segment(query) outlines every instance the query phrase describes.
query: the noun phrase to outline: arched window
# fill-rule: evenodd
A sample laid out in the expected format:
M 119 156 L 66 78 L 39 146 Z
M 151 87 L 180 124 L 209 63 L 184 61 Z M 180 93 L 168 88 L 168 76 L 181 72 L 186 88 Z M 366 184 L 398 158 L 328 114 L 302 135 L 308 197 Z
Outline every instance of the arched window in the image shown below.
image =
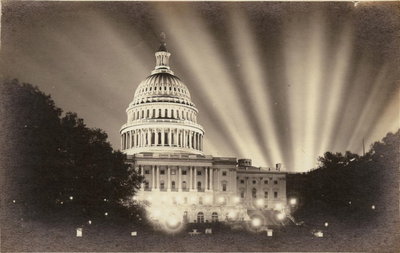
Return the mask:
M 168 133 L 166 132 L 164 132 L 164 146 L 168 146 L 169 144 L 168 137 Z
M 203 212 L 199 212 L 197 215 L 197 222 L 200 223 L 204 223 L 204 213 Z
M 212 215 L 212 222 L 218 222 L 218 213 L 217 212 L 213 212 Z
M 158 135 L 158 145 L 161 145 L 161 140 L 162 142 L 161 137 L 161 132 L 159 132 Z
M 164 117 L 167 118 L 168 118 L 168 111 L 169 110 L 165 109 L 165 113 Z
M 264 198 L 266 198 L 267 200 L 268 196 L 268 191 L 264 191 Z
M 253 188 L 252 191 L 252 198 L 256 198 L 257 192 L 256 188 Z
M 144 118 L 144 110 L 142 110 L 142 118 Z
M 174 110 L 171 110 L 171 118 L 174 118 Z
M 154 131 L 151 135 L 151 144 L 154 145 L 155 143 L 155 135 Z
M 182 184 L 182 189 L 185 190 L 186 190 L 187 187 L 186 182 L 187 181 L 183 181 Z
M 153 109 L 152 119 L 153 118 L 155 118 L 156 110 L 157 109 Z
M 172 181 L 171 184 L 171 189 L 174 190 L 175 190 L 175 181 Z
M 150 116 L 150 111 L 151 110 L 147 109 L 147 118 L 151 117 Z
M 162 110 L 160 108 L 159 111 L 158 118 L 161 118 L 161 114 Z
M 227 191 L 227 183 L 228 182 L 224 181 L 222 183 L 222 191 Z
M 201 188 L 201 183 L 199 180 L 197 183 L 197 188 L 200 192 Z

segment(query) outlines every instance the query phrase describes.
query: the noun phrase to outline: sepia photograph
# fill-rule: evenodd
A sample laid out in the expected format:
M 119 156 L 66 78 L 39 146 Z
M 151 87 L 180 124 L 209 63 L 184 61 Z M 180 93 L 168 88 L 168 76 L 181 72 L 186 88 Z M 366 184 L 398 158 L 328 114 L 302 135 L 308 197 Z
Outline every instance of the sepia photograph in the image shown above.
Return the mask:
M 0 252 L 400 252 L 400 3 L 396 1 L 72 1 L 33 1 L 1 0 L 0 47 L 0 181 L 1 187 Z

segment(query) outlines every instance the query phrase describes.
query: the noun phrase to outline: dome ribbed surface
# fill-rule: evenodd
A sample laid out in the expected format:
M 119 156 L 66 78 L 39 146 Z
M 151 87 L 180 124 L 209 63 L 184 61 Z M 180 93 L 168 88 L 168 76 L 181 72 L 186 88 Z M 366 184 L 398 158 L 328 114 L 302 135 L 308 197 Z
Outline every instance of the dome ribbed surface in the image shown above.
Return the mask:
M 139 84 L 138 88 L 136 89 L 133 101 L 133 104 L 136 104 L 152 102 L 174 102 L 188 104 L 193 105 L 188 88 L 186 86 L 179 78 L 169 73 L 157 73 L 149 76 Z

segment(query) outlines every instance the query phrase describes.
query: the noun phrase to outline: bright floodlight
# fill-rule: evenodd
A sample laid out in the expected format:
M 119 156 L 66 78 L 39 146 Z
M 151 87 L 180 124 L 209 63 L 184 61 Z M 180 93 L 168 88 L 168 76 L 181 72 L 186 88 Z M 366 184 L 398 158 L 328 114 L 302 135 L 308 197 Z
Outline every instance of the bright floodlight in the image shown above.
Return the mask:
M 206 196 L 204 200 L 206 204 L 210 204 L 212 201 L 212 197 L 210 196 Z
M 297 199 L 295 198 L 291 198 L 289 201 L 290 204 L 292 205 L 296 205 L 297 203 Z
M 230 210 L 232 211 L 229 211 L 228 216 L 230 219 L 234 219 L 236 216 L 236 212 L 234 210 Z
M 257 207 L 261 208 L 262 207 L 264 206 L 264 200 L 262 199 L 257 199 L 256 202 Z
M 279 220 L 283 220 L 285 218 L 285 214 L 282 212 L 281 212 L 277 214 L 277 219 Z
M 257 227 L 261 226 L 262 222 L 261 219 L 256 217 L 257 218 L 253 218 L 251 222 L 251 223 L 253 227 Z
M 167 220 L 167 224 L 172 227 L 176 227 L 179 223 L 179 219 L 178 221 L 177 217 L 173 216 L 171 217 Z
M 240 198 L 238 197 L 234 197 L 234 203 L 236 204 L 240 202 Z
M 283 209 L 283 205 L 280 203 L 276 203 L 275 208 L 277 210 L 282 210 Z

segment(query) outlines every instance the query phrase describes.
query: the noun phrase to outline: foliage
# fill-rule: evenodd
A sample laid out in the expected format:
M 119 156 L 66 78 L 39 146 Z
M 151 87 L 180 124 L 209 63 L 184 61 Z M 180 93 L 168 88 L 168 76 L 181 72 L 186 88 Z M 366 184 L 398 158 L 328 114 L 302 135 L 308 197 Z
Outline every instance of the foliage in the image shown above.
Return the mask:
M 67 113 L 62 117 L 61 109 L 57 108 L 50 96 L 46 95 L 37 88 L 29 84 L 21 84 L 16 80 L 3 83 L 1 94 L 3 101 L 1 112 L 4 144 L 1 155 L 6 158 L 4 165 L 6 182 L 4 191 L 7 204 L 15 200 L 22 215 L 35 217 L 57 213 L 72 216 L 88 216 L 93 217 L 102 215 L 106 212 L 112 213 L 114 209 L 121 213 L 120 205 L 122 201 L 133 196 L 136 192 L 143 178 L 125 164 L 125 155 L 118 151 L 114 151 L 107 140 L 107 134 L 102 130 L 88 128 L 80 118 L 74 113 Z

